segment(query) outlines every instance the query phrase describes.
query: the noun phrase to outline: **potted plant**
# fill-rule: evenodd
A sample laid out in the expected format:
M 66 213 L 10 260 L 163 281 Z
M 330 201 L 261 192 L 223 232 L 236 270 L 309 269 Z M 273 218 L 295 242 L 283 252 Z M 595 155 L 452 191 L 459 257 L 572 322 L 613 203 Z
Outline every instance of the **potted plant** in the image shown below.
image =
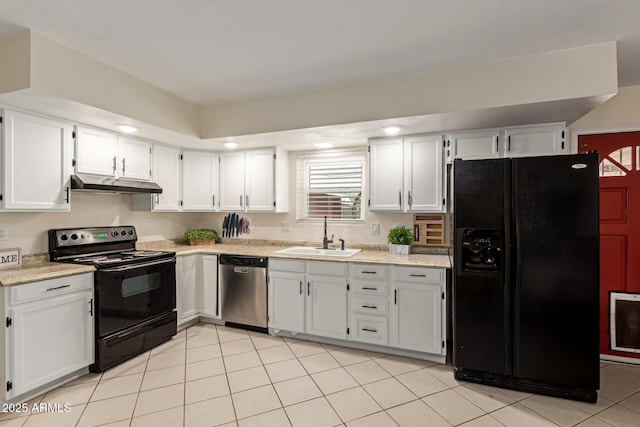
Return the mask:
M 213 245 L 219 236 L 215 230 L 211 229 L 189 229 L 184 234 L 184 238 L 188 241 L 190 245 Z
M 390 229 L 387 238 L 389 245 L 391 254 L 408 255 L 410 252 L 411 243 L 413 240 L 413 234 L 411 230 L 403 225 L 401 226 L 396 226 Z

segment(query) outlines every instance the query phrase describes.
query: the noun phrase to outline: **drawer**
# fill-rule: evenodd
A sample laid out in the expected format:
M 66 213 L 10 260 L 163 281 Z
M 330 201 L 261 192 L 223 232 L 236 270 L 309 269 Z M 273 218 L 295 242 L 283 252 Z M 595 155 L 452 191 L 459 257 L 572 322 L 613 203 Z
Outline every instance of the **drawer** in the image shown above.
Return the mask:
M 350 301 L 351 305 L 351 313 L 357 313 L 371 315 L 388 315 L 389 307 L 389 302 L 387 299 L 377 298 L 364 298 L 352 297 Z
M 384 265 L 368 264 L 349 264 L 349 276 L 352 277 L 380 278 L 388 278 L 388 266 Z
M 386 317 L 359 315 L 353 315 L 351 319 L 349 335 L 349 340 L 380 345 L 388 345 L 388 320 Z
M 308 261 L 307 264 L 307 272 L 311 274 L 332 275 L 347 276 L 347 263 L 334 262 L 314 261 Z
M 389 285 L 387 280 L 364 279 L 356 278 L 349 279 L 350 289 L 354 294 L 362 295 L 379 296 L 388 296 L 388 289 Z
M 304 272 L 304 266 L 305 262 L 301 260 L 287 259 L 269 258 L 268 264 L 270 270 L 286 271 L 293 272 Z
M 29 301 L 61 295 L 88 289 L 93 290 L 94 281 L 92 272 L 82 274 L 47 280 L 12 286 L 9 289 L 9 304 L 11 305 Z
M 428 268 L 406 267 L 394 267 L 392 269 L 392 277 L 394 280 L 437 283 L 441 284 L 445 282 L 445 270 L 441 268 Z

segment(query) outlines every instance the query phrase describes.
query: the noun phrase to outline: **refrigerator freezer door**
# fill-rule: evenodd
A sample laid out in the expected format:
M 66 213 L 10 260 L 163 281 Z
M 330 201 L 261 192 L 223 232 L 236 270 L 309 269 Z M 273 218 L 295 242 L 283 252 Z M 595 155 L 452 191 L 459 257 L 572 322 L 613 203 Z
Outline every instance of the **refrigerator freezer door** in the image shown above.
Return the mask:
M 518 267 L 514 279 L 514 375 L 523 379 L 597 390 L 599 382 L 598 326 L 599 247 L 598 156 L 594 154 L 514 159 L 512 164 L 513 203 L 515 255 Z
M 509 290 L 505 283 L 504 259 L 497 260 L 500 270 L 489 269 L 488 257 L 497 255 L 503 257 L 505 245 L 505 188 L 509 188 L 505 180 L 508 175 L 508 161 L 501 159 L 491 160 L 465 161 L 456 160 L 454 166 L 455 200 L 454 225 L 455 229 L 453 303 L 453 361 L 454 367 L 498 374 L 511 374 L 511 354 Z M 498 241 L 499 251 L 487 252 L 484 248 L 489 240 Z M 483 268 L 474 268 L 474 255 L 478 258 L 475 262 Z

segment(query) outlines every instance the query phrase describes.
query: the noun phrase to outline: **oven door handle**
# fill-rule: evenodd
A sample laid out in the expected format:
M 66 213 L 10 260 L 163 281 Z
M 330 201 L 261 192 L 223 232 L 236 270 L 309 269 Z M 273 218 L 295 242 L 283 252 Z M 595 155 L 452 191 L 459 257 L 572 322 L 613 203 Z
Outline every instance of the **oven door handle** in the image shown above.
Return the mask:
M 124 266 L 110 268 L 104 269 L 98 271 L 105 272 L 116 272 L 127 271 L 142 267 L 146 267 L 151 266 L 165 264 L 175 263 L 176 259 L 174 257 L 168 260 L 166 259 L 153 262 L 143 263 Z

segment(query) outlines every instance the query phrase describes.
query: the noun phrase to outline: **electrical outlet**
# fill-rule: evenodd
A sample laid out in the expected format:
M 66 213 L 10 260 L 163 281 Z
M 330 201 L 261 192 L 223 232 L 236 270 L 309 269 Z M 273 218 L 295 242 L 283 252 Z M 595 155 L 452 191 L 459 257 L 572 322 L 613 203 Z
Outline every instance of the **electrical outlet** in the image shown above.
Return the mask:
M 8 235 L 8 227 L 4 226 L 0 226 L 0 241 L 5 241 L 9 240 Z
M 288 221 L 285 221 L 281 222 L 281 232 L 290 232 L 290 222 Z
M 374 235 L 378 235 L 380 232 L 380 223 L 378 222 L 375 222 L 371 223 L 371 234 Z

